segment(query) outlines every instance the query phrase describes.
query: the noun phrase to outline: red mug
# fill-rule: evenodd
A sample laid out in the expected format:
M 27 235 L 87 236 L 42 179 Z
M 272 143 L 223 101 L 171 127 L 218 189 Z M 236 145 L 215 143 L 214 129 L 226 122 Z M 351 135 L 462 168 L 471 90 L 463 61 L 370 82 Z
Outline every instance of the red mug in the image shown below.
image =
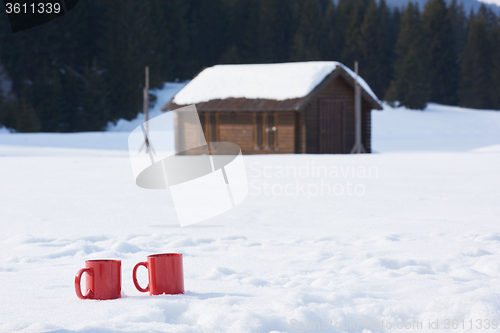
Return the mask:
M 142 292 L 148 292 L 149 290 L 150 295 L 173 294 L 180 294 L 184 293 L 183 265 L 182 260 L 182 254 L 176 253 L 167 253 L 163 254 L 159 254 L 149 255 L 146 262 L 140 262 L 136 264 L 133 270 L 133 281 L 137 289 Z M 148 270 L 148 286 L 144 289 L 139 285 L 136 277 L 136 273 L 139 266 L 145 266 Z
M 119 298 L 121 295 L 121 260 L 87 260 L 85 263 L 85 268 L 80 269 L 75 276 L 75 290 L 78 297 L 82 299 L 91 299 L 106 300 Z M 86 292 L 84 296 L 81 291 L 81 280 L 83 273 L 87 273 L 85 279 L 85 284 Z

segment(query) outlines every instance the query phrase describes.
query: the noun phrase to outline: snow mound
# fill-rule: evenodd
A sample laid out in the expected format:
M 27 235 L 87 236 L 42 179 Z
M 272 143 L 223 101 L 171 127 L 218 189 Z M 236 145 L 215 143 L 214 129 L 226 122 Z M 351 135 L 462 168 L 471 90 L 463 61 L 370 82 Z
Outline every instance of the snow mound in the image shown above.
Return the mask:
M 489 4 L 492 4 L 500 7 L 500 0 L 478 0 L 481 2 Z
M 480 152 L 487 152 L 498 151 L 500 143 L 500 112 L 491 110 L 479 110 L 429 103 L 425 110 L 411 110 L 404 107 L 393 108 L 385 103 L 383 112 L 372 112 L 372 149 L 377 152 L 404 152 L 425 151 L 468 151 L 484 148 Z
M 495 144 L 497 145 L 492 145 L 475 149 L 474 148 L 473 152 L 486 153 L 500 153 L 500 144 Z
M 339 66 L 345 69 L 354 79 L 355 73 L 339 62 L 317 61 L 319 62 L 305 62 L 270 64 L 230 65 L 218 65 L 205 69 L 174 97 L 173 102 L 180 105 L 194 104 L 216 99 L 236 98 L 284 100 L 305 97 L 333 71 Z M 378 101 L 376 96 L 365 81 L 360 76 L 359 80 L 360 84 L 374 99 Z
M 0 127 L 0 134 L 7 134 L 11 132 L 4 126 L 1 126 L 3 127 Z

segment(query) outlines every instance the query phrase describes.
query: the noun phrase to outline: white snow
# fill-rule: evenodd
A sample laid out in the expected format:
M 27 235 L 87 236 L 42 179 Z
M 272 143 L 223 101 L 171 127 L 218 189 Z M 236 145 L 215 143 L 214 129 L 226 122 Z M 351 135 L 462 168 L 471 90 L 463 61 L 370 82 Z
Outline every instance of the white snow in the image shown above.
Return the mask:
M 491 144 L 500 144 L 500 111 L 475 110 L 430 103 L 424 111 L 414 110 L 409 110 L 403 107 L 393 108 L 384 103 L 384 111 L 372 111 L 373 151 L 384 152 L 431 151 L 466 151 L 485 147 Z
M 490 4 L 494 4 L 495 5 L 500 6 L 500 0 L 478 0 L 478 1 Z
M 282 100 L 305 97 L 329 74 L 339 66 L 343 67 L 354 79 L 355 73 L 345 66 L 338 62 L 317 61 L 319 62 L 305 62 L 270 64 L 233 65 L 218 65 L 205 69 L 180 91 L 174 98 L 174 102 L 179 105 L 194 104 L 216 99 L 236 98 L 259 99 L 269 99 Z M 358 77 L 360 84 L 374 99 L 378 101 L 376 96 L 363 79 Z
M 497 201 L 500 196 L 500 139 L 499 134 L 500 112 L 468 110 L 432 104 L 425 112 L 386 107 L 382 112 L 373 112 L 373 146 L 380 154 L 358 155 L 276 155 L 244 156 L 250 187 L 247 199 L 233 210 L 197 225 L 180 229 L 169 191 L 145 190 L 135 186 L 126 149 L 126 132 L 62 134 L 0 134 L 0 305 L 0 332 L 164 332 L 341 332 L 447 332 L 447 321 L 466 327 L 500 319 L 500 206 Z M 179 252 L 184 253 L 185 295 L 148 296 L 137 291 L 132 282 L 132 267 L 150 253 Z M 112 258 L 122 260 L 122 299 L 109 301 L 78 300 L 74 291 L 74 275 L 87 259 Z M 317 322 L 324 324 L 332 320 L 333 329 L 302 329 Z M 422 322 L 422 329 L 396 329 L 396 325 L 413 325 Z M 146 285 L 146 270 L 139 270 L 139 281 Z M 428 329 L 437 321 L 439 329 Z M 384 329 L 375 327 L 384 321 Z

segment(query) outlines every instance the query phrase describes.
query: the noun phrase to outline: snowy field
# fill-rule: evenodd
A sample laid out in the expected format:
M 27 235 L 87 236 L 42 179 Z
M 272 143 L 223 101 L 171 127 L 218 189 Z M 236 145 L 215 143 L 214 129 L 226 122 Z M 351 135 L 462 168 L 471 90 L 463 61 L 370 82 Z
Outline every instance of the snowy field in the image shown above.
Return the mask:
M 127 135 L 141 120 L 110 125 L 106 133 L 54 134 L 0 134 L 0 222 L 0 332 L 282 332 L 393 332 L 498 331 L 500 314 L 500 112 L 466 110 L 430 104 L 426 112 L 387 108 L 381 112 L 373 111 L 373 147 L 377 155 L 317 155 L 245 156 L 250 192 L 245 202 L 227 213 L 197 225 L 180 229 L 169 191 L 141 190 L 134 183 L 127 153 Z M 183 252 L 186 294 L 178 296 L 148 296 L 135 290 L 131 276 L 133 266 L 151 253 Z M 74 275 L 87 259 L 113 258 L 122 260 L 122 298 L 110 301 L 79 300 L 74 293 Z M 146 270 L 139 270 L 140 282 L 146 285 Z
M 384 111 L 372 111 L 373 150 L 379 152 L 406 152 L 410 151 L 419 152 L 439 151 L 456 152 L 465 152 L 475 150 L 500 152 L 500 112 L 479 110 L 473 110 L 430 103 L 425 111 L 415 111 L 402 108 L 392 108 L 384 104 Z

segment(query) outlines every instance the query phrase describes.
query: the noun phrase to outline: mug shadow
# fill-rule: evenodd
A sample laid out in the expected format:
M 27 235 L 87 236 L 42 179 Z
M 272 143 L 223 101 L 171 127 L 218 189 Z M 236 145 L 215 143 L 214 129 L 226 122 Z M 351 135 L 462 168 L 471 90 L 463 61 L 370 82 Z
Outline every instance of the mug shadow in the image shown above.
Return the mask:
M 248 294 L 236 293 L 218 293 L 214 292 L 208 293 L 199 293 L 187 291 L 182 294 L 173 294 L 151 295 L 147 294 L 143 295 L 133 295 L 131 296 L 127 295 L 123 295 L 117 300 L 130 298 L 137 299 L 165 298 L 180 297 L 191 297 L 203 300 L 228 296 L 237 297 L 248 297 L 252 296 Z
M 226 227 L 223 225 L 190 225 L 183 227 L 179 225 L 149 225 L 149 227 L 156 228 L 219 228 Z
M 249 297 L 252 295 L 240 293 L 218 293 L 214 292 L 208 293 L 197 293 L 188 291 L 183 294 L 186 296 L 199 298 L 197 299 L 205 299 L 218 298 L 227 296 L 240 297 Z
M 144 331 L 143 330 L 139 331 L 121 331 L 113 330 L 102 328 L 88 328 L 90 329 L 86 329 L 75 331 L 62 329 L 54 331 L 46 331 L 44 332 L 51 333 L 77 333 L 75 332 L 82 333 L 126 333 L 124 332 L 131 333 L 144 333 Z M 146 332 L 153 333 L 164 333 L 164 331 L 157 331 L 149 330 Z

